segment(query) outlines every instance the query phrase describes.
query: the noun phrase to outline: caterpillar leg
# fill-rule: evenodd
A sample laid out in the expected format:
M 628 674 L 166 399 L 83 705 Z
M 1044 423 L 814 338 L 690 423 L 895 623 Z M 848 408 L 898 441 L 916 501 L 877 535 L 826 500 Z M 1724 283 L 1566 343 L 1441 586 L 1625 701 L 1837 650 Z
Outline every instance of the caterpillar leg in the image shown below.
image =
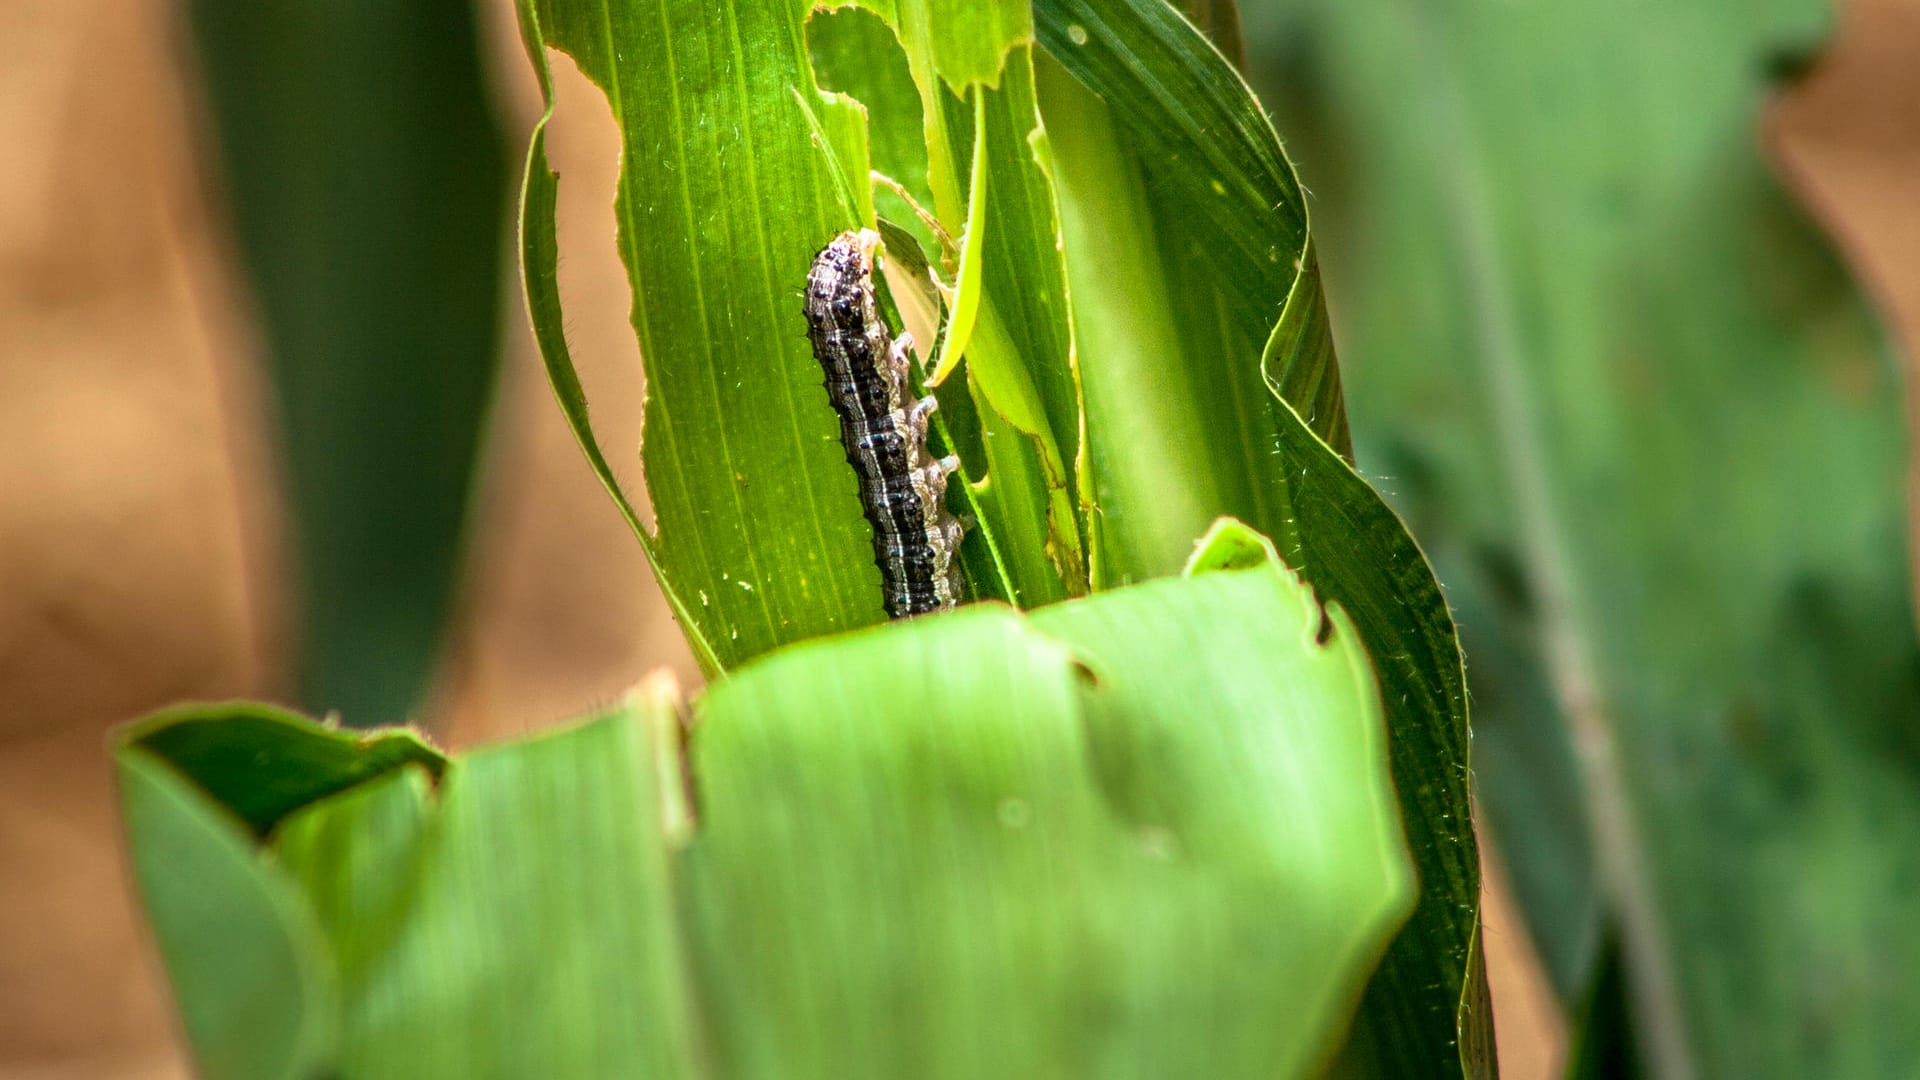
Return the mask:
M 915 403 L 909 411 L 907 419 L 908 425 L 916 441 L 924 440 L 931 415 L 938 409 L 938 400 L 931 394 Z
M 914 486 L 921 496 L 922 503 L 930 515 L 939 510 L 944 499 L 949 476 L 959 468 L 959 459 L 952 454 L 918 468 L 914 472 Z
M 888 362 L 891 373 L 904 383 L 910 373 L 911 351 L 913 347 L 913 339 L 910 333 L 902 331 L 893 341 L 888 351 Z

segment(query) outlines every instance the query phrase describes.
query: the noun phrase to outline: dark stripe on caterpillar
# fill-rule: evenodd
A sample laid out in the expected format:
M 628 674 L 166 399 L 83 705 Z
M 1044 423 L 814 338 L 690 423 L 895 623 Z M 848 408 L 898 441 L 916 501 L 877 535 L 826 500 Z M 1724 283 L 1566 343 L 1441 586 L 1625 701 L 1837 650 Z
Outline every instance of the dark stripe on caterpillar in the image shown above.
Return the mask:
M 861 502 L 873 532 L 874 555 L 883 579 L 885 609 L 892 619 L 953 607 L 958 601 L 960 586 L 956 555 L 964 527 L 943 508 L 947 478 L 958 466 L 957 458 L 931 459 L 925 448 L 926 424 L 937 403 L 931 396 L 915 401 L 909 381 L 909 336 L 893 337 L 880 315 L 872 284 L 873 261 L 880 237 L 865 229 L 841 233 L 817 254 L 808 277 L 804 303 L 813 352 L 825 372 L 828 395 L 839 418 L 843 448 L 858 477 Z

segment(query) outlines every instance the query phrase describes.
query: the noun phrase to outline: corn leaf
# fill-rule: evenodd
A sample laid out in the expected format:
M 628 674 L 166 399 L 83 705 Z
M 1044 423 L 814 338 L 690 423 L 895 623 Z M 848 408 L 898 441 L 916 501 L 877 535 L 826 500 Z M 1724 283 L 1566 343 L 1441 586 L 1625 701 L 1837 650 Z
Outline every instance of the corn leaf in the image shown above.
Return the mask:
M 1458 650 L 1439 590 L 1404 528 L 1340 457 L 1347 433 L 1303 201 L 1280 146 L 1242 81 L 1197 32 L 1159 2 L 1046 3 L 980 12 L 927 3 L 874 3 L 800 23 L 801 8 L 735 4 L 723 18 L 657 3 L 676 45 L 653 35 L 615 52 L 636 71 L 616 78 L 606 40 L 623 41 L 633 12 L 552 0 L 522 7 L 528 42 L 566 48 L 611 96 L 630 143 L 620 207 L 650 385 L 648 452 L 660 537 L 640 532 L 709 670 L 727 669 L 772 646 L 875 619 L 878 590 L 863 547 L 864 533 L 812 361 L 765 282 L 803 279 L 806 255 L 868 205 L 863 166 L 874 160 L 903 173 L 878 186 L 880 207 L 899 214 L 930 202 L 934 221 L 891 230 L 917 249 L 901 262 L 938 266 L 974 314 L 961 381 L 943 384 L 940 435 L 963 461 L 964 500 L 980 521 L 962 554 L 976 593 L 1033 608 L 1099 587 L 1179 573 L 1199 532 L 1219 514 L 1239 514 L 1279 541 L 1282 556 L 1353 613 L 1386 688 L 1395 772 L 1421 864 L 1423 904 L 1371 990 L 1362 1030 L 1383 1068 L 1440 1061 L 1479 1072 L 1490 1029 L 1475 954 L 1478 875 L 1466 786 L 1465 703 Z M 576 428 L 585 431 L 585 402 L 565 366 L 547 223 L 551 177 L 538 157 L 529 173 L 527 273 L 537 326 Z M 661 65 L 745 63 L 751 47 L 778 51 L 751 76 L 693 78 L 699 97 L 646 110 L 640 104 L 677 91 Z M 780 252 L 731 242 L 734 215 L 753 220 Z M 695 290 L 725 307 L 728 334 L 686 299 Z M 750 169 L 731 130 L 768 132 Z M 817 93 L 817 67 L 835 94 Z
M 1920 797 L 1912 719 L 1920 714 L 1920 666 L 1907 557 L 1901 392 L 1879 328 L 1832 252 L 1771 179 L 1755 131 L 1775 77 L 1808 58 L 1831 16 L 1824 0 L 1517 7 L 1496 2 L 1368 4 L 1286 0 L 1256 36 L 1277 73 L 1271 100 L 1308 147 L 1332 286 L 1338 286 L 1363 460 L 1396 478 L 1400 501 L 1437 558 L 1469 633 L 1483 793 L 1536 935 L 1570 1012 L 1608 1016 L 1594 983 L 1625 987 L 1637 1048 L 1652 1076 L 1834 1077 L 1898 1075 L 1920 1058 L 1920 1000 L 1908 990 L 1920 953 L 1907 883 L 1920 879 Z M 1605 940 L 1618 942 L 1619 978 L 1601 960 Z
M 1098 514 L 1097 585 L 1177 572 L 1193 554 L 1189 538 L 1220 513 L 1240 516 L 1273 538 L 1286 562 L 1348 611 L 1377 668 L 1387 709 L 1396 782 L 1422 885 L 1421 905 L 1371 983 L 1347 1060 L 1351 1068 L 1390 1076 L 1492 1073 L 1491 1013 L 1477 949 L 1479 874 L 1468 789 L 1467 709 L 1460 653 L 1447 606 L 1430 569 L 1401 522 L 1342 458 L 1347 430 L 1317 266 L 1300 189 L 1265 115 L 1229 64 L 1190 26 L 1159 1 L 1046 0 L 1035 7 L 1037 34 L 1055 62 L 1040 65 L 1041 100 L 1060 194 Z
M 718 6 L 685 0 L 616 4 L 601 0 L 545 0 L 521 4 L 521 26 L 537 70 L 546 70 L 548 47 L 564 50 L 607 96 L 621 133 L 623 157 L 615 210 L 619 248 L 633 287 L 633 321 L 646 368 L 645 475 L 659 533 L 642 537 L 705 664 L 720 670 L 781 643 L 880 620 L 881 593 L 868 536 L 818 365 L 808 349 L 798 295 L 815 252 L 841 230 L 859 225 L 812 131 L 810 111 L 830 133 L 848 129 L 850 104 L 819 97 L 805 51 L 798 5 L 770 0 Z M 558 291 L 529 288 L 548 366 L 564 369 L 561 397 L 585 442 L 586 399 L 564 355 Z M 523 237 L 550 236 L 552 174 L 537 144 L 529 169 Z M 543 244 L 522 244 L 528 282 L 551 282 L 555 252 Z M 863 161 L 843 162 L 846 176 L 864 179 Z
M 441 760 L 233 709 L 171 715 L 133 730 L 120 745 L 126 810 L 138 849 L 224 869 L 211 894 L 149 860 L 140 878 L 184 1010 L 214 1016 L 249 1003 L 275 1021 L 254 1033 L 273 1048 L 299 1047 L 298 1067 L 259 1070 L 189 1024 L 206 1075 L 669 1077 L 1099 1075 L 1313 1076 L 1336 1049 L 1369 972 L 1412 906 L 1413 876 L 1401 839 L 1374 679 L 1352 627 L 1239 530 L 1240 553 L 1198 573 L 1021 616 L 1000 604 L 785 649 L 741 670 L 694 703 L 686 727 L 674 689 L 656 681 L 580 728 Z M 264 778 L 357 777 L 278 815 L 262 846 L 232 819 L 230 773 L 254 751 Z M 263 936 L 292 958 L 258 971 Z
M 291 880 L 259 859 L 253 834 L 231 808 L 219 804 L 161 756 L 128 743 L 117 754 L 118 783 L 134 873 L 176 1001 L 183 1031 L 202 1074 L 214 1080 L 299 1080 L 329 1073 L 335 1064 L 338 1038 L 337 995 L 331 958 L 305 899 Z
M 475 6 L 467 2 L 258 4 L 247 0 L 192 0 L 184 6 L 209 109 L 211 144 L 259 324 L 291 521 L 297 598 L 297 698 L 312 712 L 337 710 L 363 724 L 403 722 L 419 704 L 437 662 L 462 563 L 463 536 L 498 363 L 503 253 L 499 232 L 508 197 L 508 159 L 493 112 Z
M 116 737 L 119 786 L 133 867 L 181 1013 L 182 1026 L 203 1074 L 215 1078 L 306 1078 L 333 1073 L 338 1063 L 339 1009 L 338 969 L 312 907 L 294 879 L 256 850 L 285 817 L 318 800 L 401 771 L 438 777 L 447 760 L 408 728 L 350 734 L 267 705 L 237 704 L 171 708 L 123 729 Z

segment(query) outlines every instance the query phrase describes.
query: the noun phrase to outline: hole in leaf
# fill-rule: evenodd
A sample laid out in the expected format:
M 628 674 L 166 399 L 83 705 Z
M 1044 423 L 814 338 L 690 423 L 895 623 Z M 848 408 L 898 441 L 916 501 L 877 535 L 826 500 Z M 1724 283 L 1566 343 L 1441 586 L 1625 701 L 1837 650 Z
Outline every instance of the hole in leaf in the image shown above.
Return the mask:
M 633 298 L 629 275 L 621 259 L 615 207 L 622 139 L 607 98 L 563 51 L 549 50 L 555 93 L 554 116 L 548 126 L 547 149 L 551 165 L 561 177 L 556 214 L 559 252 L 558 279 L 571 354 L 591 408 L 594 430 L 622 486 L 650 530 L 656 526 L 639 465 L 645 380 L 637 338 L 631 320 Z

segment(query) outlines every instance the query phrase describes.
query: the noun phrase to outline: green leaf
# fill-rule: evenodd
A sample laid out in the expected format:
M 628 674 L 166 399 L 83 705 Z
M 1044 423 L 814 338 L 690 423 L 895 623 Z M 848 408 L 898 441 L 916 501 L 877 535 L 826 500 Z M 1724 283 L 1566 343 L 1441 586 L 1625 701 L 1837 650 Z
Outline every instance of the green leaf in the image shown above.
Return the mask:
M 648 376 L 644 464 L 659 533 L 648 535 L 592 436 L 582 389 L 565 350 L 550 219 L 554 181 L 537 135 L 523 203 L 523 267 L 538 340 L 570 422 L 645 546 L 707 672 L 713 675 L 776 645 L 879 620 L 880 591 L 864 521 L 815 361 L 797 325 L 799 287 L 816 250 L 872 210 L 865 200 L 868 145 L 861 102 L 818 92 L 804 47 L 804 8 L 774 2 L 734 5 L 718 18 L 704 5 L 669 0 L 623 9 L 595 0 L 529 0 L 521 5 L 521 25 L 537 67 L 545 70 L 545 45 L 563 49 L 607 93 L 627 149 L 616 204 L 621 248 L 635 296 L 634 320 Z M 1073 446 L 1016 409 L 1010 419 L 1027 437 L 987 442 L 985 428 L 955 434 L 969 480 L 993 474 L 964 496 L 981 521 L 964 559 L 1005 579 L 975 587 L 1035 604 L 1067 595 L 1085 577 L 1069 467 Z M 928 87 L 944 72 L 974 72 L 986 54 L 1001 55 L 1027 35 L 1024 4 L 996 21 L 968 11 L 877 5 L 908 26 L 910 72 Z M 1007 331 L 992 282 L 999 256 L 986 249 L 973 260 L 989 278 L 971 351 L 975 363 L 1005 371 L 1029 334 Z M 931 175 L 906 182 L 933 184 L 954 235 L 965 217 L 957 187 L 971 146 L 942 143 L 932 148 Z M 987 189 L 1027 198 L 1032 156 L 1022 152 Z M 1056 236 L 1008 228 L 1006 243 L 1047 251 L 1059 278 Z M 891 123 L 946 121 L 944 106 L 916 113 L 893 104 L 877 115 Z M 1066 371 L 1065 312 L 1055 289 L 1052 346 Z M 963 82 L 992 120 L 1003 113 L 986 106 L 1004 91 Z M 1030 92 L 1016 139 L 1023 144 L 1034 124 Z M 878 143 L 892 156 L 903 142 L 896 127 Z
M 984 97 L 976 95 L 974 111 L 974 140 L 970 170 L 968 218 L 960 241 L 959 263 L 953 288 L 954 301 L 941 341 L 939 358 L 927 376 L 927 385 L 936 387 L 954 372 L 965 353 L 979 310 L 987 209 L 991 202 L 986 197 L 989 173 L 986 135 L 987 127 Z
M 710 942 L 721 1044 L 738 1044 L 735 1074 L 1019 1076 L 1104 1071 L 1127 1075 L 1298 1076 L 1329 1052 L 1365 973 L 1411 896 L 1382 765 L 1377 713 L 1352 711 L 1371 678 L 1342 618 L 1327 651 L 1311 645 L 1319 616 L 1307 593 L 1271 566 L 1051 607 L 1024 624 L 988 606 L 916 625 L 912 634 L 878 634 L 786 652 L 714 692 L 703 705 L 694 743 L 704 834 L 691 851 L 703 940 Z M 839 968 L 864 977 L 829 997 L 819 993 L 818 971 Z M 755 891 L 809 899 L 802 912 L 766 904 Z M 863 1031 L 858 1062 L 848 1062 L 843 1029 Z M 828 847 L 804 841 L 809 825 L 845 842 Z M 1268 904 L 1288 895 L 1283 919 Z
M 1032 35 L 1025 4 L 1001 3 L 988 15 L 981 9 L 903 4 L 894 22 L 919 94 L 927 155 L 927 179 L 939 216 L 951 235 L 980 217 L 990 223 L 985 243 L 968 243 L 960 269 L 961 294 L 952 318 L 963 319 L 969 302 L 979 304 L 968 345 L 967 386 L 975 408 L 961 413 L 952 393 L 940 396 L 949 413 L 978 415 L 978 430 L 957 433 L 959 447 L 980 446 L 986 467 L 973 495 L 1013 581 L 1013 601 L 1026 609 L 1088 591 L 1087 535 L 1090 506 L 1080 449 L 1080 393 L 1074 362 L 1058 219 L 1052 181 L 1047 174 L 1033 78 Z M 976 66 L 955 73 L 940 63 L 954 49 L 946 40 L 994 33 L 1005 63 L 983 82 Z M 975 301 L 964 274 L 977 264 L 983 294 Z M 970 184 L 962 204 L 957 179 L 966 173 L 986 182 Z M 895 108 L 879 115 L 898 124 L 906 114 Z M 973 155 L 986 154 L 984 170 Z
M 1648 1075 L 1637 1051 L 1621 959 L 1616 940 L 1603 940 L 1585 998 L 1569 1019 L 1570 1034 L 1566 1075 L 1571 1080 L 1635 1080 Z
M 624 238 L 650 377 L 649 424 L 681 425 L 662 442 L 649 427 L 647 460 L 661 524 L 658 564 L 683 620 L 722 669 L 775 645 L 877 617 L 865 553 L 815 536 L 821 521 L 846 521 L 846 538 L 865 539 L 828 410 L 800 408 L 819 376 L 801 341 L 771 336 L 787 319 L 765 282 L 802 280 L 806 255 L 836 229 L 830 207 L 852 214 L 835 176 L 858 177 L 862 141 L 844 130 L 866 93 L 868 136 L 909 194 L 929 195 L 949 236 L 978 219 L 981 293 L 961 386 L 942 387 L 941 437 L 961 455 L 979 528 L 962 553 L 976 591 L 1032 608 L 1097 586 L 1178 573 L 1197 533 L 1222 513 L 1239 514 L 1279 541 L 1284 557 L 1351 612 L 1379 667 L 1393 733 L 1392 756 L 1425 886 L 1421 907 L 1375 981 L 1363 1023 L 1383 1068 L 1448 1061 L 1475 1072 L 1490 1028 L 1474 950 L 1479 876 L 1466 790 L 1465 702 L 1458 650 L 1439 589 L 1402 525 L 1322 439 L 1345 442 L 1345 421 L 1300 189 L 1258 105 L 1219 54 L 1161 3 L 1041 4 L 1038 33 L 1064 65 L 1034 57 L 1024 15 L 943 22 L 927 4 L 867 4 L 891 27 L 920 108 L 898 102 L 900 60 L 866 14 L 819 15 L 804 31 L 842 94 L 815 110 L 787 104 L 815 94 L 791 9 L 736 4 L 723 19 L 686 18 L 659 4 L 677 44 L 577 0 L 524 7 L 528 40 L 566 47 L 613 97 L 628 140 Z M 743 59 L 748 45 L 773 51 L 745 77 L 694 77 L 703 94 L 680 105 L 662 65 Z M 727 228 L 691 229 L 694 213 L 718 222 L 752 216 L 771 240 L 795 235 L 792 257 L 726 244 Z M 535 303 L 550 365 L 562 360 L 557 304 Z M 729 305 L 725 336 L 685 300 L 696 291 Z M 769 132 L 752 174 L 728 131 Z M 562 361 L 557 381 L 581 430 L 585 407 Z M 860 579 L 829 597 L 806 588 L 829 571 Z M 551 281 L 551 250 L 528 257 L 529 288 Z M 777 461 L 787 487 L 767 489 L 747 461 Z M 962 188 L 978 144 L 986 153 L 984 190 Z M 821 451 L 803 461 L 785 444 L 804 430 Z M 613 79 L 607 43 L 636 39 Z M 870 68 L 849 60 L 855 39 L 878 51 Z M 543 160 L 529 175 L 529 216 L 545 176 Z M 665 341 L 648 338 L 654 318 L 683 331 Z M 746 625 L 778 603 L 785 614 L 762 630 Z M 910 128 L 923 135 L 925 165 L 910 147 Z M 674 529 L 688 529 L 682 557 L 673 556 Z M 1091 381 L 1081 417 L 1081 363 Z M 970 61 L 997 51 L 997 69 Z
M 211 1080 L 303 1080 L 331 1073 L 337 1061 L 337 1028 L 332 961 L 323 936 L 297 887 L 285 874 L 255 857 L 253 836 L 233 814 L 164 759 L 133 743 L 122 743 L 116 760 L 122 810 L 135 876 L 179 1010 L 182 1028 L 201 1074 Z
M 1041 84 L 1066 228 L 1066 250 L 1088 407 L 1088 434 L 1098 497 L 1106 580 L 1118 583 L 1173 572 L 1186 560 L 1188 542 L 1222 512 L 1272 528 L 1287 516 L 1271 494 L 1276 417 L 1266 379 L 1293 393 L 1288 400 L 1324 439 L 1344 448 L 1345 422 L 1331 348 L 1296 351 L 1294 340 L 1268 342 L 1290 294 L 1313 283 L 1304 204 L 1280 145 L 1246 86 L 1206 41 L 1162 3 L 1060 1 L 1037 6 L 1039 36 L 1058 65 L 1041 65 Z M 1249 361 L 1265 351 L 1289 363 L 1266 373 Z M 1315 303 L 1295 335 L 1312 339 L 1307 320 L 1325 320 Z
M 1194 551 L 1183 571 L 1183 576 L 1189 577 L 1208 572 L 1231 569 L 1243 569 L 1269 561 L 1280 562 L 1280 557 L 1271 540 L 1235 519 L 1222 518 L 1195 543 Z
M 520 213 L 520 261 L 524 296 L 541 357 L 562 412 L 595 473 L 632 530 L 703 674 L 712 679 L 722 672 L 721 658 L 707 637 L 707 621 L 696 619 L 676 581 L 664 572 L 659 550 L 631 500 L 624 492 L 592 428 L 586 398 L 566 341 L 557 270 L 559 258 L 556 213 L 559 176 L 552 170 L 545 149 L 546 128 L 552 118 L 553 84 L 534 8 L 524 3 L 517 7 L 522 34 L 540 82 L 547 109 L 533 129 L 523 183 Z
M 798 90 L 830 133 L 846 130 L 853 106 L 817 95 L 800 28 L 805 9 L 781 0 L 757 0 L 718 8 L 693 0 L 614 4 L 601 0 L 524 0 L 520 23 L 536 67 L 544 69 L 547 46 L 565 50 L 606 95 L 622 134 L 623 164 L 615 205 L 620 250 L 634 291 L 633 318 L 647 375 L 643 463 L 659 533 L 645 544 L 710 675 L 781 643 L 881 620 L 879 573 L 818 366 L 807 345 L 797 292 L 818 249 L 841 230 L 855 226 L 794 91 Z M 549 243 L 552 176 L 536 144 L 525 207 L 523 254 L 536 330 L 577 434 L 589 442 L 584 399 L 567 360 Z M 842 161 L 847 176 L 864 178 L 864 161 Z M 611 469 L 595 464 L 611 487 Z
M 315 725 L 303 716 L 265 705 L 237 702 L 225 705 L 185 705 L 166 710 L 122 730 L 118 745 L 145 750 L 188 778 L 239 818 L 258 836 L 265 836 L 288 813 L 316 799 L 409 764 L 418 764 L 437 777 L 446 764 L 443 756 L 410 728 L 350 732 Z
M 1086 540 L 1090 502 L 1080 450 L 1081 398 L 1073 352 L 1062 244 L 1053 183 L 1044 165 L 1045 134 L 1040 128 L 1031 45 L 1023 43 L 1010 51 L 1000 86 L 973 91 L 985 104 L 984 144 L 995 178 L 985 194 L 991 205 L 990 239 L 983 257 L 984 301 L 966 370 L 981 409 L 987 438 L 988 484 L 998 486 L 1003 533 L 1022 536 L 1020 508 L 1027 508 L 1027 544 L 1016 550 L 1038 565 L 1020 576 L 1023 608 L 1089 591 Z
M 851 8 L 813 14 L 807 25 L 810 55 L 823 84 L 858 102 L 866 114 L 875 170 L 899 188 L 878 184 L 879 229 L 887 244 L 885 277 L 907 325 L 928 356 L 937 344 L 942 355 L 958 362 L 956 347 L 969 344 L 982 304 L 987 198 L 968 202 L 966 224 L 921 220 L 932 200 L 929 155 L 918 84 L 893 28 L 870 12 Z M 931 442 L 937 453 L 953 452 L 963 459 L 950 503 L 960 502 L 978 524 L 960 552 L 973 595 L 1029 605 L 1060 597 L 1063 586 L 1046 556 L 1045 489 L 1031 448 L 1019 445 L 1019 438 L 995 439 L 1007 427 L 994 411 L 977 408 L 970 376 L 935 390 L 943 408 L 934 418 Z M 979 95 L 969 125 L 973 149 L 985 151 L 989 115 Z M 971 187 L 986 190 L 988 161 L 1012 157 L 982 153 L 970 160 Z M 993 321 L 990 362 L 1006 355 L 1003 331 Z M 952 171 L 951 147 L 942 146 L 938 158 L 943 170 Z M 941 252 L 940 283 L 925 251 Z M 941 307 L 952 303 L 944 336 L 939 331 Z M 941 359 L 927 377 L 942 382 Z
M 671 689 L 656 682 L 582 728 L 450 759 L 436 787 L 417 764 L 356 770 L 369 778 L 284 815 L 251 876 L 298 888 L 297 914 L 337 970 L 338 1071 L 345 1076 L 764 1076 L 1313 1075 L 1336 1047 L 1369 971 L 1412 906 L 1413 876 L 1401 841 L 1374 680 L 1350 622 L 1268 558 L 1053 607 L 1028 619 L 998 604 L 780 651 L 708 691 L 684 734 Z M 120 752 L 203 802 L 207 796 L 137 744 Z M 175 978 L 181 995 L 232 1000 L 248 986 Z M 230 756 L 280 736 L 259 726 L 229 725 Z M 149 860 L 164 895 L 194 885 Z M 214 938 L 196 956 L 216 971 L 229 944 Z
M 1905 446 L 1898 380 L 1858 289 L 1771 178 L 1754 133 L 1783 57 L 1805 56 L 1831 16 L 1821 0 L 1649 5 L 1516 7 L 1492 1 L 1371 6 L 1288 0 L 1259 37 L 1285 84 L 1269 99 L 1294 110 L 1288 129 L 1311 133 L 1331 286 L 1338 289 L 1363 458 L 1390 474 L 1460 606 L 1473 664 L 1481 790 L 1543 952 L 1569 1005 L 1590 996 L 1602 924 L 1616 924 L 1633 1030 L 1651 1076 L 1835 1077 L 1899 1075 L 1920 1055 L 1920 1001 L 1907 989 L 1920 954 L 1908 883 L 1920 878 L 1920 786 L 1912 718 L 1920 715 L 1920 662 L 1905 549 Z
M 851 7 L 813 12 L 805 25 L 809 55 L 821 89 L 840 93 L 859 101 L 866 114 L 872 169 L 900 186 L 913 203 L 885 186 L 875 187 L 875 203 L 883 234 L 888 221 L 912 232 L 925 251 L 942 252 L 941 239 L 925 226 L 915 208 L 932 206 L 932 196 L 928 181 L 928 159 L 917 90 L 908 62 L 890 25 L 867 10 Z M 898 260 L 903 254 L 889 236 L 889 257 Z M 923 349 L 936 344 L 930 335 L 921 342 Z
M 662 1077 L 702 1075 L 693 1063 L 698 1030 L 677 954 L 674 881 L 669 867 L 659 758 L 674 751 L 662 738 L 675 724 L 672 701 L 651 693 L 635 697 L 574 730 L 477 751 L 450 762 L 436 799 L 417 770 L 397 772 L 310 806 L 285 822 L 273 851 L 301 883 L 325 927 L 342 973 L 342 1075 L 413 1077 L 528 1076 L 571 1077 Z
M 506 167 L 472 5 L 466 2 L 257 4 L 246 0 L 194 0 L 186 6 L 209 111 L 219 177 L 260 322 L 295 544 L 299 699 L 312 711 L 340 710 L 360 723 L 397 723 L 418 706 L 440 651 L 461 561 L 462 538 L 497 365 Z
M 1322 596 L 1345 607 L 1375 663 L 1387 711 L 1395 778 L 1422 885 L 1421 904 L 1371 983 L 1348 1054 L 1348 1065 L 1390 1075 L 1492 1074 L 1491 1018 L 1477 944 L 1478 860 L 1470 813 L 1464 674 L 1449 612 L 1430 568 L 1397 517 L 1335 451 L 1347 433 L 1315 256 L 1298 187 L 1265 115 L 1231 67 L 1187 24 L 1158 0 L 1048 0 L 1035 6 L 1038 37 L 1058 63 L 1040 66 L 1041 98 L 1060 195 L 1094 480 L 1099 492 L 1096 586 L 1178 572 L 1192 557 L 1190 538 L 1219 514 L 1234 514 L 1257 526 Z

